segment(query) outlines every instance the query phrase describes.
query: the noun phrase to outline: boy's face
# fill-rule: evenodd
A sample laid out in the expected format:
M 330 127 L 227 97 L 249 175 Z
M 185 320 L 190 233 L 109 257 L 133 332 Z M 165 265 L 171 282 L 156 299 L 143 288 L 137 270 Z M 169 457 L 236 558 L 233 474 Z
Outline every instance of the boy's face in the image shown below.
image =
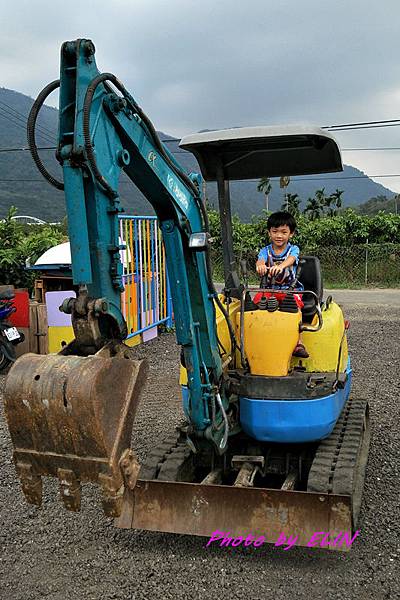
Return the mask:
M 291 232 L 289 227 L 287 225 L 283 225 L 278 227 L 273 227 L 268 231 L 270 239 L 274 247 L 283 250 L 287 245 L 290 239 L 292 239 L 294 232 Z

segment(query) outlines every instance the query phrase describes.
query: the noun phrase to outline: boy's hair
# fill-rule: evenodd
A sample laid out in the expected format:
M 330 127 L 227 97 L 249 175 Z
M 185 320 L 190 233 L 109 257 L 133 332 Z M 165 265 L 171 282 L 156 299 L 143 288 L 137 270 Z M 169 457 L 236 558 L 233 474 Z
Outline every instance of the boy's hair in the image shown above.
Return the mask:
M 295 231 L 297 226 L 295 218 L 288 212 L 284 211 L 279 211 L 272 214 L 268 217 L 267 224 L 267 228 L 268 232 L 271 228 L 276 228 L 285 225 L 289 227 L 291 234 Z

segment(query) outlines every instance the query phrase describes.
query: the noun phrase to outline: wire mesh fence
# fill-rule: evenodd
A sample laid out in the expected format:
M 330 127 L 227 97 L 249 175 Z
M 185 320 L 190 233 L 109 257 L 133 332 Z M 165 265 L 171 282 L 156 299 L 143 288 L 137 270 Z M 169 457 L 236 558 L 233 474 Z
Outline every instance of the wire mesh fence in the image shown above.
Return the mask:
M 366 243 L 349 246 L 334 246 L 302 248 L 300 252 L 304 255 L 314 255 L 320 259 L 323 278 L 325 286 L 355 287 L 364 286 L 393 287 L 400 286 L 400 244 L 391 243 L 373 244 Z M 240 269 L 240 260 L 246 260 L 250 283 L 256 283 L 260 280 L 255 271 L 255 265 L 258 253 L 253 250 L 247 250 L 242 248 L 236 253 L 237 261 Z M 221 248 L 212 248 L 212 261 L 215 280 L 223 281 L 223 257 Z
M 324 280 L 328 283 L 339 285 L 362 285 L 393 286 L 400 285 L 400 244 L 365 244 L 346 247 L 336 246 L 317 249 L 314 253 L 320 258 Z

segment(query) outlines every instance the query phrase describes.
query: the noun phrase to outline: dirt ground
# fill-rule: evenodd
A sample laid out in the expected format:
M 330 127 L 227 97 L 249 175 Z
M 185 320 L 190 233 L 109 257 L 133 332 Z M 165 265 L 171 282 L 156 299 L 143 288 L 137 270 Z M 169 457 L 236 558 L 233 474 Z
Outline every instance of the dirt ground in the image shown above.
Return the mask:
M 302 599 L 392 599 L 400 597 L 399 565 L 400 549 L 399 521 L 400 433 L 399 421 L 400 391 L 399 379 L 400 355 L 400 305 L 390 301 L 365 303 L 354 297 L 343 299 L 346 315 L 351 319 L 350 342 L 354 372 L 354 396 L 369 398 L 371 414 L 372 440 L 359 528 L 362 532 L 349 553 L 343 554 L 314 549 L 294 548 L 289 551 L 266 545 L 258 549 L 248 548 L 226 549 L 215 547 L 205 548 L 206 540 L 194 537 L 115 529 L 111 520 L 104 517 L 100 509 L 98 492 L 90 486 L 84 489 L 82 512 L 76 515 L 65 512 L 57 497 L 57 489 L 54 483 L 47 481 L 44 505 L 40 510 L 29 506 L 23 500 L 11 460 L 11 446 L 3 415 L 0 416 L 0 545 L 0 596 L 6 600 L 122 599 L 131 600 L 196 598 L 213 599 L 253 598 Z M 149 380 L 136 421 L 133 439 L 141 459 L 181 418 L 178 379 L 178 352 L 173 334 L 166 334 L 137 349 L 138 356 L 148 356 L 151 364 Z M 4 383 L 4 375 L 0 380 L 0 391 Z

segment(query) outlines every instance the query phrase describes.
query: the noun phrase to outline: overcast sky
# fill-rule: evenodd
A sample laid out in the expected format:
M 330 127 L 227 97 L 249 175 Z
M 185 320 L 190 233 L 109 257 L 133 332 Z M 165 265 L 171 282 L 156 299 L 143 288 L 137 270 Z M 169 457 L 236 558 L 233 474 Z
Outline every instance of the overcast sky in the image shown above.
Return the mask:
M 326 125 L 400 118 L 400 1 L 396 0 L 368 3 L 364 0 L 276 0 L 258 0 L 235 2 L 231 0 L 117 0 L 110 1 L 0 0 L 2 31 L 0 39 L 0 85 L 35 97 L 45 84 L 58 77 L 60 47 L 63 41 L 86 37 L 92 39 L 97 49 L 96 58 L 99 70 L 113 72 L 121 79 L 152 120 L 157 129 L 179 137 L 203 129 L 214 129 L 235 126 L 304 123 Z M 359 168 L 369 175 L 400 174 L 400 151 L 343 151 L 343 161 Z M 335 133 L 342 148 L 400 147 L 400 127 Z M 376 180 L 393 190 L 400 192 L 400 178 Z

